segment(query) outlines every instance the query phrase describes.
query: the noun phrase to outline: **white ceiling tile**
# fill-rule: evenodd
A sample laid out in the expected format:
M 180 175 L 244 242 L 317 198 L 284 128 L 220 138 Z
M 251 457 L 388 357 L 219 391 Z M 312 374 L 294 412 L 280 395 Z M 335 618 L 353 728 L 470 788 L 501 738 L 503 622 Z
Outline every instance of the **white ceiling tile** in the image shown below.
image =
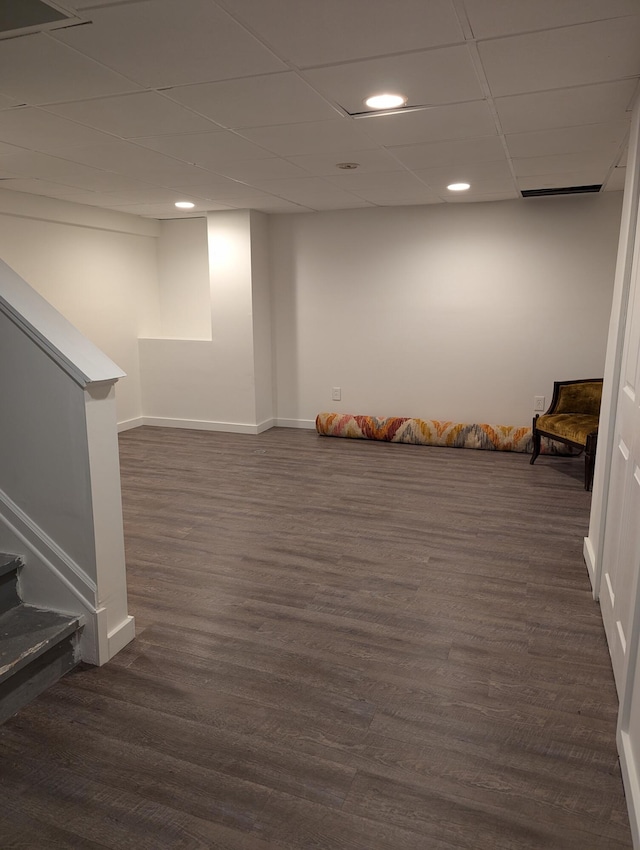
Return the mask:
M 541 29 L 564 26 L 635 14 L 639 13 L 638 0 L 561 0 L 534 0 L 464 0 L 464 4 L 474 36 L 479 39 L 501 36 Z
M 333 63 L 351 59 L 418 50 L 463 40 L 462 32 L 451 0 L 396 0 L 392 3 L 387 0 L 322 0 L 268 0 L 222 0 L 225 7 L 249 25 L 287 60 L 301 67 Z
M 366 200 L 376 203 L 386 203 L 403 201 L 409 203 L 430 203 L 439 200 L 437 194 L 430 188 L 426 186 L 413 174 L 405 171 L 399 172 L 360 174 L 356 172 L 345 172 L 344 174 L 328 178 L 333 184 Z
M 105 6 L 111 4 L 136 3 L 142 0 L 73 0 L 73 4 L 69 3 L 68 5 L 73 5 L 73 9 L 80 10 L 92 9 L 92 8 Z
M 339 105 L 351 114 L 369 111 L 363 101 L 372 94 L 390 91 L 405 95 L 408 99 L 408 105 L 432 105 L 482 99 L 483 95 L 467 46 L 454 46 L 398 56 L 368 60 L 309 70 L 304 74 L 310 83 L 333 102 Z
M 241 199 L 239 198 L 226 199 L 221 201 L 236 209 L 245 209 L 249 208 L 263 211 L 292 212 L 308 211 L 311 208 L 267 193 L 261 193 L 254 189 L 254 194 Z
M 179 185 L 191 186 L 191 192 L 203 182 L 217 180 L 223 180 L 224 178 L 209 171 L 174 160 L 168 160 L 172 165 L 166 164 L 159 169 L 151 168 L 145 173 L 140 173 L 139 177 L 146 182 L 161 186 L 172 188 Z M 196 180 L 195 174 L 199 175 Z
M 371 117 L 359 119 L 359 123 L 368 136 L 379 144 L 387 146 L 416 144 L 451 139 L 486 136 L 497 133 L 496 124 L 486 101 L 473 101 L 445 106 L 436 106 L 421 110 L 401 112 L 396 114 L 386 115 L 371 113 Z
M 365 208 L 375 206 L 364 199 L 353 195 L 347 196 L 343 200 L 335 199 L 328 200 L 322 199 L 314 200 L 313 203 L 309 202 L 306 206 L 315 211 L 319 211 L 343 209 L 352 209 Z
M 141 203 L 148 204 L 157 203 L 176 204 L 174 203 L 181 200 L 194 202 L 197 207 L 201 207 L 206 199 L 202 196 L 195 193 L 179 193 L 178 191 L 165 188 L 151 186 L 143 190 L 112 192 L 104 192 L 100 193 L 104 200 L 106 206 L 117 206 L 126 204 Z
M 597 185 L 603 182 L 604 176 L 596 173 L 592 170 L 586 170 L 582 171 L 568 171 L 519 177 L 517 182 L 520 190 L 527 190 L 592 185 Z
M 174 88 L 166 92 L 168 97 L 195 110 L 227 128 L 240 128 L 325 120 L 336 118 L 336 110 L 331 106 L 294 72 L 288 72 Z
M 379 200 L 375 202 L 375 206 L 381 207 L 404 206 L 421 206 L 427 204 L 431 205 L 443 203 L 442 199 L 433 195 L 433 199 L 428 201 L 411 199 L 406 200 L 402 199 L 396 200 Z
M 219 191 L 211 190 L 207 196 L 211 200 L 215 200 L 233 207 L 243 208 L 256 202 L 260 203 L 271 200 L 277 199 L 274 195 L 260 190 L 255 187 L 243 185 L 242 187 L 244 191 L 241 193 L 227 193 L 224 188 Z
M 506 136 L 507 147 L 511 156 L 520 158 L 592 151 L 606 152 L 609 157 L 614 157 L 628 133 L 629 125 L 625 121 L 606 124 L 596 124 L 578 127 L 561 128 L 528 133 L 512 134 Z
M 612 172 L 604 187 L 604 190 L 609 191 L 623 191 L 625 186 L 626 172 L 626 167 L 616 167 Z
M 637 80 L 632 79 L 620 81 L 497 98 L 495 104 L 503 132 L 514 133 L 607 122 L 620 119 L 625 113 L 631 102 L 637 87 Z
M 332 202 L 349 202 L 349 198 L 343 190 L 320 178 L 308 177 L 303 178 L 278 180 L 261 181 L 257 184 L 260 189 L 291 201 L 304 204 L 315 201 Z
M 47 107 L 47 111 L 79 123 L 126 139 L 141 136 L 151 136 L 175 133 L 204 132 L 219 129 L 216 125 L 205 118 L 154 92 L 142 92 L 121 96 L 100 98 L 51 106 Z
M 342 171 L 337 167 L 337 162 L 358 163 L 357 173 L 383 172 L 403 170 L 403 166 L 387 151 L 380 149 L 375 150 L 341 151 L 340 158 L 332 153 L 288 157 L 288 161 L 303 169 L 314 176 L 333 176 L 338 174 Z
M 161 136 L 139 138 L 135 141 L 142 146 L 197 166 L 213 170 L 218 166 L 249 159 L 270 158 L 271 152 L 260 148 L 244 138 L 240 137 L 229 131 L 223 130 L 218 132 Z
M 378 146 L 364 134 L 359 127 L 359 122 L 343 118 L 330 121 L 246 129 L 239 132 L 241 136 L 279 156 L 286 157 L 301 155 L 330 153 L 344 151 L 373 149 Z
M 133 91 L 139 88 L 135 83 L 94 61 L 82 55 L 44 34 L 35 34 L 19 38 L 0 40 L 0 90 L 2 94 L 33 105 Z
M 35 108 L 25 107 L 2 112 L 0 116 L 0 141 L 43 153 L 53 153 L 71 146 L 99 143 L 110 140 L 110 137 L 93 129 L 80 126 L 70 121 Z
M 357 196 L 376 205 L 400 204 L 413 205 L 438 203 L 441 199 L 436 193 L 416 180 L 413 186 L 390 186 L 385 188 L 369 187 L 363 186 Z
M 76 187 L 34 178 L 24 178 L 18 177 L 13 179 L 3 180 L 1 188 L 6 189 L 50 197 L 64 198 L 70 196 L 80 196 L 85 194 Z M 94 194 L 87 191 L 86 194 Z
M 479 162 L 505 161 L 505 153 L 500 139 L 496 136 L 489 136 L 476 139 L 462 139 L 445 142 L 433 142 L 428 144 L 392 147 L 391 151 L 407 168 L 414 169 L 465 164 Z
M 235 180 L 250 183 L 257 180 L 302 177 L 309 176 L 306 172 L 291 162 L 276 156 L 257 160 L 248 160 L 220 165 L 217 169 L 216 173 Z
M 491 162 L 455 165 L 415 170 L 415 174 L 425 183 L 439 192 L 445 189 L 449 184 L 457 182 L 468 182 L 473 186 L 480 187 L 485 191 L 508 191 L 514 186 L 514 182 L 509 163 L 505 160 L 500 162 Z
M 191 165 L 166 156 L 159 152 L 124 141 L 113 139 L 107 143 L 73 148 L 60 155 L 73 157 L 73 161 L 94 167 L 123 174 L 149 182 L 172 179 L 178 180 L 187 179 L 195 174 L 204 176 L 205 172 Z M 162 185 L 168 185 L 165 181 Z
M 65 195 L 64 197 L 60 197 L 59 200 L 101 208 L 105 207 L 102 194 L 86 191 L 78 190 L 76 194 L 72 195 Z M 49 197 L 58 197 L 54 195 L 49 195 Z
M 94 192 L 127 192 L 131 193 L 139 191 L 143 192 L 151 188 L 156 188 L 146 182 L 112 172 L 99 170 L 69 162 L 65 162 L 68 167 L 66 181 L 70 185 Z M 77 173 L 72 169 L 77 168 Z
M 22 152 L 0 156 L 0 167 L 4 170 L 26 178 L 38 178 L 92 189 L 85 182 L 95 178 L 99 175 L 108 176 L 108 172 L 102 171 L 74 162 L 51 156 L 30 151 L 20 151 Z
M 211 198 L 223 197 L 224 198 L 238 198 L 243 199 L 255 195 L 258 191 L 253 186 L 231 180 L 216 174 L 208 173 L 206 178 L 200 180 L 194 185 L 188 181 L 171 184 L 169 187 L 187 194 L 191 192 L 198 192 L 202 197 Z
M 446 203 L 477 203 L 501 201 L 516 199 L 521 197 L 519 192 L 514 190 L 506 192 L 499 192 L 483 194 L 466 193 L 449 193 L 446 199 Z
M 191 197 L 208 207 L 250 208 L 276 212 L 422 203 L 461 203 L 515 196 L 514 167 L 531 186 L 595 183 L 607 179 L 610 187 L 619 188 L 629 113 L 640 75 L 640 0 L 465 0 L 492 91 L 482 89 L 476 73 L 475 45 L 464 44 L 456 13 L 466 34 L 470 31 L 463 0 L 269 0 L 77 0 L 91 24 L 0 43 L 0 143 L 0 177 L 28 192 L 163 218 L 190 217 L 173 209 L 174 197 Z M 344 116 L 342 106 L 362 113 L 364 97 L 375 87 L 405 88 L 410 103 L 427 108 L 353 119 Z M 445 185 L 465 179 L 473 185 L 469 193 L 451 198 Z M 58 98 L 38 107 L 23 105 L 26 97 Z M 360 162 L 355 171 L 338 171 L 338 162 Z
M 479 43 L 480 56 L 493 97 L 609 81 L 638 75 L 640 71 L 640 15 L 632 17 L 620 18 Z
M 286 70 L 286 66 L 268 49 L 209 0 L 188 0 L 188 4 L 171 0 L 149 0 L 140 4 L 115 5 L 97 8 L 90 14 L 94 24 L 55 31 L 55 38 L 143 85 L 152 87 L 175 86 Z
M 497 165 L 501 167 L 491 171 L 479 170 L 470 174 L 470 167 L 464 167 L 461 174 L 459 169 L 452 168 L 444 169 L 424 169 L 416 170 L 415 174 L 425 183 L 443 196 L 450 194 L 446 187 L 453 182 L 467 182 L 471 184 L 471 189 L 461 194 L 483 194 L 508 193 L 516 190 L 515 182 L 506 163 L 492 163 L 493 166 Z
M 8 109 L 15 106 L 24 105 L 22 101 L 16 98 L 9 97 L 0 93 L 0 110 Z
M 13 154 L 24 153 L 25 149 L 17 146 L 1 142 L 0 143 L 0 155 L 9 154 Z M 0 118 L 0 129 L 2 124 L 1 119 Z
M 208 210 L 225 210 L 231 208 L 220 205 L 208 205 L 207 203 L 193 210 L 188 211 L 187 215 L 183 215 L 172 203 L 147 204 L 141 203 L 139 204 L 117 204 L 111 205 L 105 204 L 106 208 L 141 216 L 156 218 L 168 218 L 175 219 L 189 217 L 200 216 Z
M 514 173 L 519 177 L 543 175 L 564 174 L 575 172 L 592 175 L 587 182 L 591 184 L 602 182 L 608 171 L 610 164 L 609 158 L 596 152 L 584 152 L 586 153 L 522 158 L 513 158 Z

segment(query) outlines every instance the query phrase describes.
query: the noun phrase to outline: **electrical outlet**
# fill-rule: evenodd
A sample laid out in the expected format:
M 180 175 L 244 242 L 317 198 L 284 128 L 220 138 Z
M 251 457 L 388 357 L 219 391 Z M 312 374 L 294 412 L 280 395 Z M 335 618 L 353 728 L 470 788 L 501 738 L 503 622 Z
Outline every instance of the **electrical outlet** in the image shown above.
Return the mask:
M 534 396 L 534 411 L 539 412 L 543 412 L 545 409 L 545 396 Z
M 341 399 L 341 388 L 339 387 L 333 387 L 332 389 L 332 393 L 331 397 L 333 401 L 340 401 Z

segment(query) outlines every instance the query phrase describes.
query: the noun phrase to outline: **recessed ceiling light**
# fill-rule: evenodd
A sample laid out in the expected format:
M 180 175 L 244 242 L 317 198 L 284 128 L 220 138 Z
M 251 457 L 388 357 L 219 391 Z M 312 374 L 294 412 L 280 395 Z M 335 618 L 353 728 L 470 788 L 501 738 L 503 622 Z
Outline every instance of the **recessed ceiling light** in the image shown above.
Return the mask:
M 470 188 L 470 184 L 463 182 L 453 183 L 448 185 L 447 188 L 448 190 L 456 192 L 457 191 L 465 191 Z
M 392 109 L 404 106 L 407 102 L 407 97 L 397 94 L 385 93 L 369 97 L 365 101 L 365 105 L 373 109 Z
M 179 208 L 180 209 L 193 209 L 195 206 L 195 204 L 191 202 L 185 201 L 175 202 L 175 207 Z

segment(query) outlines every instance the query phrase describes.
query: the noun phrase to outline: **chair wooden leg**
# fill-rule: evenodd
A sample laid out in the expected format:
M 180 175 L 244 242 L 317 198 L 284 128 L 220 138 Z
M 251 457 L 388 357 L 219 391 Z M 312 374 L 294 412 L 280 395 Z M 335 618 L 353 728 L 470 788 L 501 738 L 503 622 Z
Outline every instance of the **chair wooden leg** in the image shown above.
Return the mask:
M 536 423 L 539 415 L 536 415 L 533 420 L 532 430 L 533 446 L 533 451 L 531 459 L 529 464 L 533 464 L 539 455 L 541 448 L 541 438 L 540 434 L 536 431 Z
M 597 435 L 588 435 L 585 450 L 585 490 L 592 490 L 595 464 L 595 458 L 597 439 Z

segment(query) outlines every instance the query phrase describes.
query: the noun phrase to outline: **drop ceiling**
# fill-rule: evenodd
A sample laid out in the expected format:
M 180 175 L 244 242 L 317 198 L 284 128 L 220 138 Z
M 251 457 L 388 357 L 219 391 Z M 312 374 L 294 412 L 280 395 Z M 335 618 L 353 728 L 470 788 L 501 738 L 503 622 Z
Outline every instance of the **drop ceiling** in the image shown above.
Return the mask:
M 521 198 L 521 190 L 602 184 L 603 191 L 623 189 L 630 113 L 640 77 L 640 0 L 276 0 L 46 0 L 52 15 L 40 17 L 39 0 L 28 0 L 33 9 L 16 30 L 0 32 L 0 187 L 157 218 L 200 215 L 207 210 L 250 208 L 271 213 L 416 204 L 461 203 Z M 407 108 L 389 115 L 367 113 L 365 97 L 389 89 L 407 96 Z M 459 180 L 471 183 L 470 192 L 453 194 L 445 186 Z M 179 214 L 173 204 L 182 199 L 195 203 L 194 211 Z M 340 170 L 341 162 L 359 163 L 357 169 Z

